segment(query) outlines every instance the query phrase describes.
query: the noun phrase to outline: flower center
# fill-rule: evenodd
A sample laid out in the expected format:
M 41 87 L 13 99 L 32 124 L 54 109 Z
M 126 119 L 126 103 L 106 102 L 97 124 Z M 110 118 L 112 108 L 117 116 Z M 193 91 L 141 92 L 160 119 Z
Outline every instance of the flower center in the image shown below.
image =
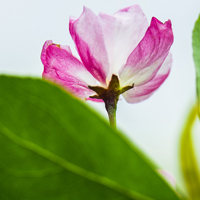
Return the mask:
M 88 86 L 88 88 L 96 92 L 97 94 L 98 95 L 90 96 L 90 98 L 102 99 L 106 104 L 109 100 L 109 102 L 114 101 L 115 105 L 119 99 L 119 95 L 125 92 L 134 87 L 134 84 L 133 84 L 130 86 L 126 86 L 122 88 L 120 88 L 120 84 L 119 81 L 118 76 L 113 74 L 110 82 L 109 83 L 108 88 L 104 88 L 99 86 Z
M 97 94 L 93 96 L 90 96 L 90 98 L 102 99 L 105 103 L 106 110 L 107 110 L 111 126 L 115 128 L 116 128 L 116 115 L 117 103 L 119 99 L 119 95 L 125 92 L 134 87 L 134 83 L 130 86 L 126 86 L 120 89 L 120 85 L 119 81 L 118 76 L 117 76 L 113 74 L 110 82 L 107 89 L 99 86 L 88 86 L 88 88 L 96 92 Z

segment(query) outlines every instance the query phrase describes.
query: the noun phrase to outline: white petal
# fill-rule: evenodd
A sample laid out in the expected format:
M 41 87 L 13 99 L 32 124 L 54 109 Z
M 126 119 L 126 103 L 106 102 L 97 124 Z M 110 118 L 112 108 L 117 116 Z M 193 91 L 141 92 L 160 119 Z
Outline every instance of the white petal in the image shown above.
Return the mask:
M 123 94 L 123 96 L 128 103 L 137 103 L 142 101 L 150 97 L 162 84 L 168 76 L 169 75 L 172 64 L 172 57 L 171 53 L 170 53 L 165 60 L 159 70 L 155 77 L 144 85 L 136 86 L 132 89 L 129 90 Z
M 148 23 L 146 18 L 141 9 L 138 5 L 136 5 L 120 10 L 113 15 L 114 16 L 101 13 L 100 12 L 99 17 L 102 23 L 104 34 L 104 39 L 106 46 L 108 54 L 110 66 L 110 70 L 109 72 L 108 79 L 114 74 L 118 75 L 119 69 L 125 64 L 128 57 L 133 50 L 138 44 L 143 37 L 148 27 Z

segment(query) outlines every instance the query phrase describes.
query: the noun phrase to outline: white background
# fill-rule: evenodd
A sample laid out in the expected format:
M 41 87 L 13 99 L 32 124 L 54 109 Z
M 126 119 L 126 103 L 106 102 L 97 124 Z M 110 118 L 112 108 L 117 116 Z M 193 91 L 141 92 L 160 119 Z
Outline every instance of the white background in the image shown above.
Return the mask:
M 137 104 L 127 104 L 123 98 L 119 103 L 117 118 L 118 126 L 161 168 L 167 169 L 173 173 L 179 185 L 183 188 L 180 177 L 178 150 L 180 132 L 187 114 L 191 106 L 195 101 L 195 75 L 194 64 L 192 56 L 192 32 L 194 24 L 200 12 L 200 0 L 170 0 L 166 1 L 156 0 L 72 0 L 0 0 L 0 73 L 7 74 L 14 74 L 41 77 L 43 67 L 40 59 L 40 55 L 43 43 L 50 38 L 56 43 L 66 45 L 70 45 L 74 54 L 77 55 L 74 45 L 68 30 L 69 15 L 78 17 L 81 13 L 84 5 L 90 8 L 97 14 L 101 11 L 105 13 L 112 14 L 122 8 L 135 4 L 140 4 L 150 23 L 152 15 L 164 22 L 171 18 L 175 40 L 171 50 L 173 55 L 173 66 L 169 77 L 154 95 L 147 100 Z M 89 103 L 97 110 L 107 117 L 102 103 Z

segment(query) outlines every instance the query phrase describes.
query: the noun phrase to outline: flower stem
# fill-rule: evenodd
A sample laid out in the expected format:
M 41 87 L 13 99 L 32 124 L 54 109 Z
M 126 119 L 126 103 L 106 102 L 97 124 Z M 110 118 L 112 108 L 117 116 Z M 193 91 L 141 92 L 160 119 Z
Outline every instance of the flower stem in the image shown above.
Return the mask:
M 117 103 L 119 99 L 119 95 L 125 92 L 134 87 L 134 84 L 126 86 L 122 88 L 120 88 L 120 84 L 119 81 L 118 76 L 113 74 L 108 86 L 108 88 L 104 88 L 99 86 L 90 86 L 90 85 L 87 87 L 97 93 L 95 94 L 97 95 L 90 96 L 90 98 L 101 99 L 105 102 L 105 106 L 109 117 L 110 124 L 112 128 L 116 129 L 116 117 Z
M 106 109 L 108 114 L 110 125 L 111 127 L 115 129 L 117 128 L 116 125 L 116 115 L 117 103 L 114 99 L 114 101 L 106 101 L 105 104 Z

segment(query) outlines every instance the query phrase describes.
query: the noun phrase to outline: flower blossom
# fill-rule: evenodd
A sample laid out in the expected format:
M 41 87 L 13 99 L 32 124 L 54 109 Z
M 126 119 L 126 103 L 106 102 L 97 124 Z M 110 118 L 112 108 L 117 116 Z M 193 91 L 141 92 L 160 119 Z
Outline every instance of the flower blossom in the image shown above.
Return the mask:
M 141 9 L 138 5 L 134 5 L 120 10 L 113 15 L 101 13 L 97 16 L 89 9 L 84 7 L 82 14 L 77 18 L 70 18 L 69 25 L 69 30 L 79 55 L 80 59 L 76 58 L 72 53 L 69 46 L 58 45 L 49 40 L 45 42 L 42 52 L 41 57 L 44 67 L 43 78 L 54 81 L 79 98 L 83 99 L 87 99 L 95 101 L 103 101 L 102 93 L 106 90 L 112 90 L 115 86 L 118 95 L 123 94 L 124 99 L 130 103 L 136 103 L 147 99 L 165 80 L 169 74 L 172 62 L 172 57 L 169 51 L 173 41 L 173 34 L 170 20 L 163 23 L 154 17 L 152 19 L 150 25 Z

